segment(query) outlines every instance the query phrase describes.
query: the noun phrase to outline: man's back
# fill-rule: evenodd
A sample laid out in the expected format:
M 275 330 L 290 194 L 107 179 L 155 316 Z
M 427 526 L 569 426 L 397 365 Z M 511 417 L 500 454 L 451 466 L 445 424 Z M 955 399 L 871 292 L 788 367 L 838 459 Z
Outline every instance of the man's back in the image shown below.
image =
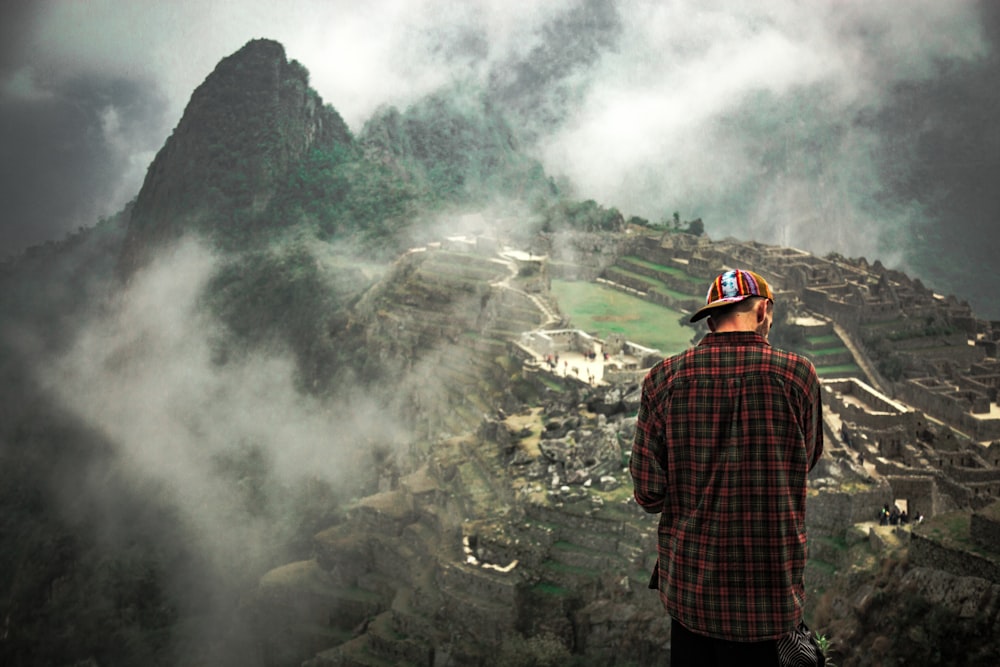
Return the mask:
M 740 641 L 757 641 L 782 636 L 800 621 L 804 595 L 806 475 L 823 451 L 818 381 L 812 363 L 797 355 L 771 348 L 764 337 L 752 332 L 710 333 L 697 347 L 659 363 L 646 377 L 631 465 L 636 499 L 647 511 L 660 512 L 660 593 L 669 614 L 691 630 L 707 636 Z

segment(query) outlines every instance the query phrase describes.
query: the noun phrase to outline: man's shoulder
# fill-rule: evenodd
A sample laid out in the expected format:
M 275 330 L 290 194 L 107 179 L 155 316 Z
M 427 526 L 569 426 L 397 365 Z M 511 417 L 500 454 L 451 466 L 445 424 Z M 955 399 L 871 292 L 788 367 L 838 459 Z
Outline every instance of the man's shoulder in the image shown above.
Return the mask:
M 771 363 L 784 369 L 789 376 L 798 378 L 807 383 L 818 383 L 818 376 L 814 365 L 809 358 L 801 354 L 787 350 L 773 347 L 768 347 L 766 354 L 770 358 Z
M 768 349 L 771 354 L 776 355 L 793 363 L 802 363 L 812 365 L 812 362 L 805 355 L 785 349 L 772 346 L 768 346 Z
M 697 347 L 691 347 L 681 352 L 662 359 L 651 367 L 646 376 L 646 380 L 655 379 L 660 379 L 673 374 L 686 363 L 697 351 Z

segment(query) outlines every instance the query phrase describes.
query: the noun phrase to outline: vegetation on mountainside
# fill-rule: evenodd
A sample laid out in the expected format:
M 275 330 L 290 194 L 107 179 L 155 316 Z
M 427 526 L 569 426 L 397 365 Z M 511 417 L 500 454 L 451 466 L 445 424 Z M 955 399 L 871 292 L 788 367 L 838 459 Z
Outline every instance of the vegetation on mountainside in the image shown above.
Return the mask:
M 205 292 L 206 302 L 227 326 L 231 336 L 221 343 L 221 360 L 228 350 L 241 347 L 256 350 L 261 348 L 287 346 L 295 356 L 305 386 L 333 375 L 337 360 L 329 341 L 328 320 L 338 309 L 331 292 L 323 282 L 315 259 L 301 245 L 286 249 L 278 248 L 246 253 L 237 260 L 228 262 L 213 276 Z
M 543 208 L 540 212 L 542 216 L 541 231 L 546 232 L 565 230 L 573 230 L 587 232 L 622 232 L 625 227 L 625 220 L 622 214 L 615 208 L 605 208 L 593 200 L 577 201 L 563 199 Z
M 556 193 L 555 187 L 545 176 L 540 164 L 520 151 L 513 132 L 506 120 L 485 97 L 458 88 L 426 98 L 402 112 L 393 107 L 382 108 L 367 122 L 360 136 L 360 142 L 373 159 L 389 157 L 400 169 L 400 176 L 411 180 L 426 193 L 426 203 L 483 204 L 502 197 L 531 201 L 537 197 L 548 198 Z
M 353 241 L 373 256 L 391 256 L 401 250 L 400 243 L 385 244 L 407 227 L 417 214 L 420 194 L 411 184 L 383 164 L 364 159 L 357 147 L 338 144 L 330 148 L 314 148 L 291 169 L 264 216 L 275 221 L 275 227 L 293 226 L 309 228 L 318 238 L 328 241 Z

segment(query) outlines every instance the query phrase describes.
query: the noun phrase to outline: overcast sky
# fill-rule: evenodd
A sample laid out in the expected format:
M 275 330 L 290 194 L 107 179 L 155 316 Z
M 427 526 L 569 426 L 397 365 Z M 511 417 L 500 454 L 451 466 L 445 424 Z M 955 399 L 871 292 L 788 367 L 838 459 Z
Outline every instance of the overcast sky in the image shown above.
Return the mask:
M 564 70 L 550 88 L 564 96 L 560 115 L 531 148 L 553 176 L 568 178 L 577 195 L 656 220 L 679 209 L 683 217 L 705 216 L 709 235 L 758 236 L 759 240 L 900 263 L 898 236 L 910 236 L 914 209 L 879 201 L 882 174 L 875 172 L 870 155 L 887 150 L 883 138 L 863 131 L 853 119 L 881 112 L 886 90 L 934 77 L 943 64 L 975 62 L 991 53 L 977 3 L 970 0 L 809 1 L 660 0 L 547 0 L 540 2 L 429 0 L 294 0 L 287 2 L 252 0 L 5 0 L 0 25 L 0 257 L 66 233 L 115 212 L 137 194 L 147 167 L 178 121 L 191 94 L 221 59 L 256 37 L 274 38 L 310 71 L 312 87 L 358 132 L 375 107 L 387 103 L 401 106 L 458 78 L 487 78 L 505 63 L 528 62 L 538 49 L 558 50 L 559 44 L 544 44 L 552 22 L 577 5 L 611 6 L 616 18 L 613 37 L 594 41 L 594 55 L 580 68 Z

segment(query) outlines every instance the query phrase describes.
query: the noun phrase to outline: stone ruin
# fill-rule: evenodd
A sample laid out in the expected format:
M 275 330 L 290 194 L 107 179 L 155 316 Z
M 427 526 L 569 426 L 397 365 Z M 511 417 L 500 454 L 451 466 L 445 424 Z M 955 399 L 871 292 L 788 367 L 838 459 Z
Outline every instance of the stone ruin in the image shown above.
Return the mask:
M 582 332 L 545 323 L 563 323 L 537 290 L 551 275 L 574 271 L 531 257 L 506 280 L 500 266 L 483 279 L 482 259 L 457 262 L 459 278 L 450 271 L 447 252 L 477 253 L 480 244 L 456 241 L 429 264 L 423 259 L 407 275 L 424 275 L 428 293 L 437 294 L 457 284 L 485 306 L 475 317 L 432 317 L 419 301 L 393 311 L 377 302 L 393 332 L 404 329 L 415 345 L 428 338 L 422 320 L 449 339 L 464 340 L 462 329 L 478 329 L 506 341 L 505 354 L 520 363 L 520 377 L 542 400 L 533 408 L 490 409 L 464 387 L 471 371 L 454 371 L 446 384 L 469 413 L 483 404 L 476 434 L 453 437 L 405 454 L 409 463 L 386 475 L 378 493 L 358 501 L 342 522 L 317 535 L 314 558 L 268 572 L 247 609 L 256 619 L 265 653 L 310 665 L 418 664 L 440 665 L 481 663 L 486 649 L 515 636 L 552 636 L 575 653 L 612 665 L 623 656 L 643 664 L 666 664 L 670 653 L 652 639 L 669 635 L 659 602 L 644 589 L 654 557 L 655 523 L 637 509 L 624 478 L 641 376 L 659 355 L 614 337 L 601 341 Z M 830 379 L 823 382 L 828 452 L 811 476 L 809 497 L 810 587 L 825 584 L 829 572 L 845 566 L 832 538 L 850 525 L 872 520 L 879 506 L 902 499 L 931 520 L 959 508 L 974 508 L 976 544 L 996 545 L 997 523 L 987 504 L 1000 494 L 997 447 L 986 448 L 941 422 L 941 406 L 930 411 L 899 398 L 901 382 L 888 382 L 860 358 L 863 377 Z M 798 299 L 806 316 L 814 312 L 819 327 L 846 317 L 845 338 L 859 340 L 866 325 L 888 326 L 887 331 L 907 333 L 914 314 L 969 328 L 967 308 L 929 293 L 917 282 L 863 260 L 819 259 L 793 249 L 689 239 L 672 243 L 636 237 L 624 251 L 678 270 L 663 277 L 671 292 L 647 295 L 673 307 L 689 307 L 704 298 L 697 287 L 724 266 L 751 265 L 766 276 L 787 302 Z M 600 350 L 629 359 L 614 382 L 590 383 L 571 373 L 552 373 L 544 357 Z M 1000 373 L 986 353 L 997 346 L 993 327 L 978 323 L 973 365 L 957 374 L 975 378 L 963 387 L 995 400 Z M 643 286 L 639 263 L 621 272 L 603 252 L 597 274 L 632 281 L 634 291 Z M 926 562 L 962 566 L 965 551 L 914 550 Z M 917 346 L 908 367 L 941 362 Z M 472 350 L 495 356 L 499 345 L 476 343 Z M 412 301 L 413 288 L 396 291 Z M 525 324 L 515 333 L 510 326 L 514 319 Z M 441 424 L 428 424 L 428 433 L 441 430 Z

